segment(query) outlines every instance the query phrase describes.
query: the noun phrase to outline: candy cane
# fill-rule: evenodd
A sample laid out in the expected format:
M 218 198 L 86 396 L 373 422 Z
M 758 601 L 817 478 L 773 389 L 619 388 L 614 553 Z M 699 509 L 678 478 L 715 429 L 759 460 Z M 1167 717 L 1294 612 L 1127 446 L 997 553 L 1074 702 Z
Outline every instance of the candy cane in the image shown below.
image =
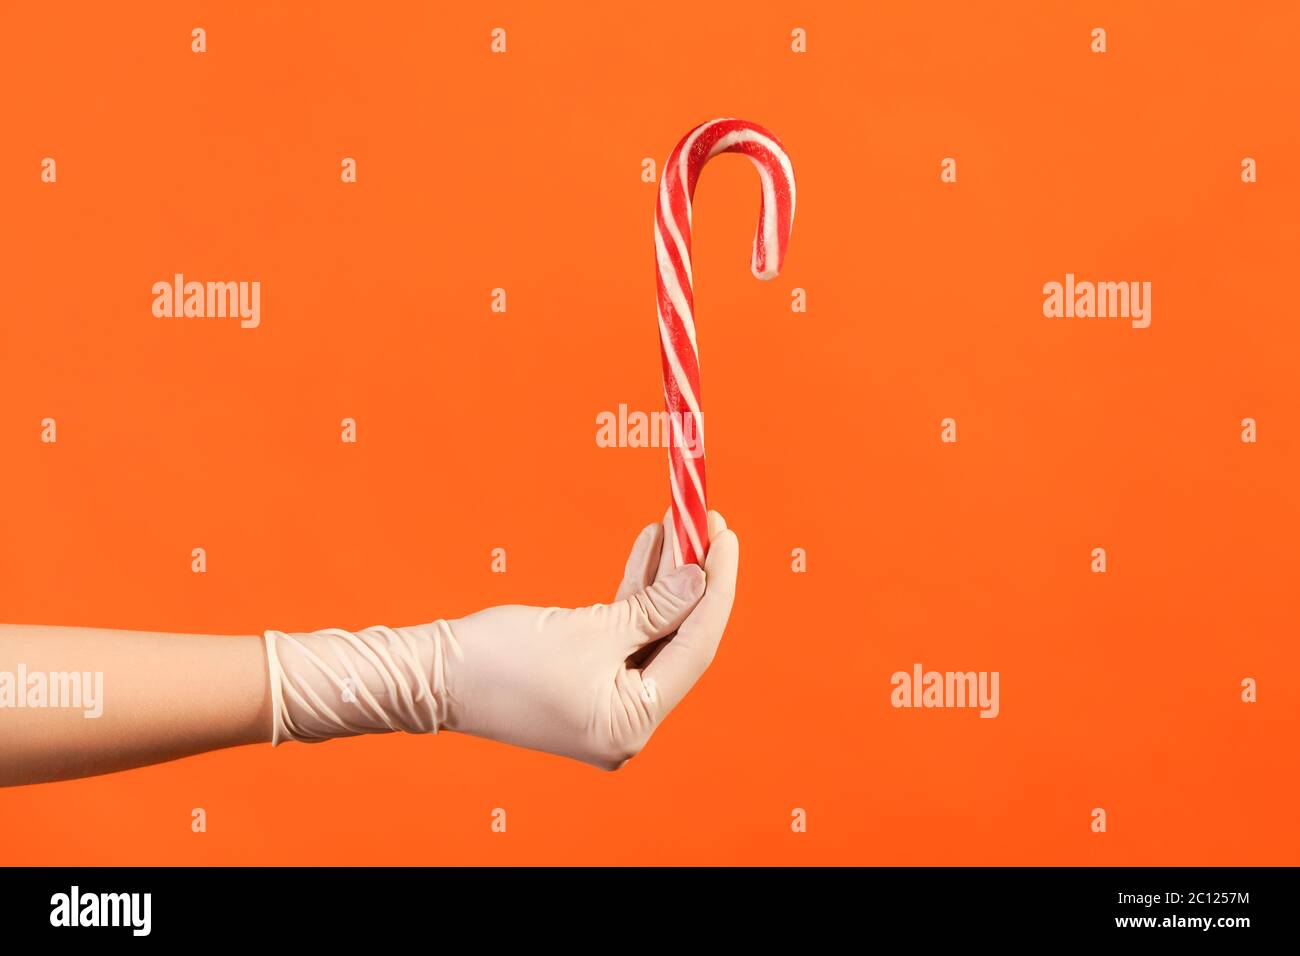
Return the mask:
M 660 185 L 655 224 L 658 291 L 657 300 L 665 399 L 672 436 L 669 456 L 676 565 L 691 562 L 703 564 L 708 545 L 705 469 L 698 352 L 693 305 L 691 242 L 692 200 L 701 169 L 713 157 L 726 151 L 746 154 L 757 168 L 761 182 L 760 209 L 750 268 L 758 279 L 770 279 L 778 273 L 785 256 L 795 208 L 795 184 L 790 161 L 776 137 L 756 124 L 734 119 L 718 119 L 701 124 L 680 141 L 665 165 Z

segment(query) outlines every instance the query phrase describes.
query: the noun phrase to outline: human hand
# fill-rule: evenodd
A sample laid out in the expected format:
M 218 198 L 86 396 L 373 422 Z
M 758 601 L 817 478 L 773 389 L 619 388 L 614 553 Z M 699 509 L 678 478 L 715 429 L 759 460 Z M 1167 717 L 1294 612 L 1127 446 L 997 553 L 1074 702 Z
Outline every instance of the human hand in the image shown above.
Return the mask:
M 713 660 L 733 605 L 739 552 L 738 539 L 718 513 L 709 512 L 710 547 L 704 571 L 692 564 L 672 571 L 671 519 L 644 528 L 634 543 L 614 603 L 572 609 L 507 606 L 490 608 L 448 623 L 451 635 L 445 655 L 448 729 L 577 759 L 607 770 L 617 770 L 642 749 L 656 728 L 692 687 Z

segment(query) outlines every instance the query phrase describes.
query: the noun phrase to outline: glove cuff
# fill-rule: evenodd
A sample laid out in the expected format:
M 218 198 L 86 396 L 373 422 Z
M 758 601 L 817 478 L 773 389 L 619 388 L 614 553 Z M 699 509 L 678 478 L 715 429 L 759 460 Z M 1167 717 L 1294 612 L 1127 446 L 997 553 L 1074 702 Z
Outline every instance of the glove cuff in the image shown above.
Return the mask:
M 272 745 L 291 739 L 315 744 L 332 738 L 384 732 L 435 733 L 445 724 L 448 701 L 445 664 L 448 647 L 455 641 L 445 620 L 398 629 L 378 625 L 356 632 L 333 628 L 306 633 L 287 633 L 268 629 L 264 634 L 272 702 Z

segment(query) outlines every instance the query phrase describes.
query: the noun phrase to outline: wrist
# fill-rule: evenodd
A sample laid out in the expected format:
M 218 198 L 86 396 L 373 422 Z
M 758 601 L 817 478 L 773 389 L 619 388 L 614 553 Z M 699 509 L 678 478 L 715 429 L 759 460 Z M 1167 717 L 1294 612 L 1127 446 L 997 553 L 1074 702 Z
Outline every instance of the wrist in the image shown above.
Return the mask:
M 462 725 L 461 702 L 455 692 L 464 662 L 460 644 L 452 628 L 452 622 L 441 618 L 430 623 L 403 630 L 418 631 L 427 655 L 426 670 L 436 721 L 435 733 L 443 730 L 458 731 Z

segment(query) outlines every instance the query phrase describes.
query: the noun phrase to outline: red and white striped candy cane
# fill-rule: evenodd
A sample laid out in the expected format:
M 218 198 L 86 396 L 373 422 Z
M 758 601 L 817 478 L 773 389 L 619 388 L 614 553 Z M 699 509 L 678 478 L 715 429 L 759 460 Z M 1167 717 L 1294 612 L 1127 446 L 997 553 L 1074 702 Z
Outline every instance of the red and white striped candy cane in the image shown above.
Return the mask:
M 698 353 L 694 312 L 691 255 L 692 200 L 700 172 L 709 159 L 726 151 L 744 154 L 755 163 L 761 182 L 759 219 L 753 246 L 751 270 L 759 280 L 776 276 L 784 260 L 795 208 L 795 184 L 790 160 L 774 135 L 754 123 L 732 119 L 717 119 L 699 125 L 681 140 L 666 162 L 661 179 L 655 222 L 658 297 L 657 301 L 666 406 L 672 432 L 669 458 L 676 564 L 703 563 L 708 546 L 706 487 Z

